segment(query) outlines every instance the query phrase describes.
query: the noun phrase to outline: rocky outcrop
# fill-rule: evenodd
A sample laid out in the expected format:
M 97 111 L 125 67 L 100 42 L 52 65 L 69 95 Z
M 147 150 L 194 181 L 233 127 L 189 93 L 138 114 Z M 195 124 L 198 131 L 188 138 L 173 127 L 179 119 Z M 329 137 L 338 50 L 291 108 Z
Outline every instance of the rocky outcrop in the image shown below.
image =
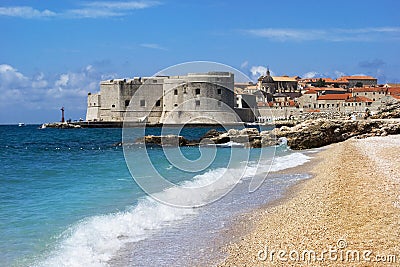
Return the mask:
M 374 115 L 370 118 L 377 119 L 381 119 L 396 118 L 400 118 L 400 103 L 395 103 L 397 104 L 392 104 L 388 105 L 380 110 L 380 112 L 375 115 Z
M 41 125 L 40 128 L 40 129 L 51 128 L 68 129 L 76 129 L 81 128 L 81 126 L 77 124 L 75 124 L 64 122 L 57 122 L 55 123 L 46 123 Z
M 220 132 L 215 130 L 211 130 L 204 135 L 200 140 L 190 141 L 181 136 L 172 135 L 162 136 L 146 136 L 137 140 L 136 142 L 154 145 L 173 146 L 201 145 L 208 144 L 225 144 L 229 142 L 239 143 L 245 147 L 257 148 L 277 145 L 284 142 L 293 149 L 297 150 L 315 148 L 346 140 L 353 137 L 360 138 L 364 138 L 370 136 L 383 136 L 393 134 L 400 134 L 400 122 L 387 120 L 340 120 L 319 119 L 315 120 L 308 120 L 292 127 L 284 126 L 268 131 L 259 132 L 256 128 L 246 128 L 241 130 L 231 129 L 226 132 Z
M 207 135 L 208 140 L 217 144 L 225 143 L 231 141 L 239 143 L 243 143 L 246 147 L 251 147 L 256 148 L 277 145 L 281 143 L 284 138 L 287 142 L 287 145 L 296 150 L 303 149 L 307 149 L 319 147 L 346 140 L 352 137 L 363 138 L 370 136 L 383 136 L 393 134 L 400 134 L 400 123 L 395 121 L 371 120 L 340 120 L 319 119 L 315 120 L 308 120 L 292 127 L 283 126 L 279 128 L 276 128 L 271 131 L 263 131 L 259 133 L 257 129 L 253 128 L 249 128 L 241 130 L 236 130 L 232 129 L 227 132 L 217 135 L 217 132 L 212 132 L 212 135 Z
M 277 139 L 283 137 L 287 138 L 287 144 L 293 149 L 306 149 L 319 147 L 346 140 L 352 137 L 356 137 L 361 138 L 369 136 L 382 136 L 390 134 L 400 134 L 400 123 L 388 121 L 370 120 L 361 120 L 357 121 L 351 120 L 333 120 L 320 119 L 316 120 L 308 120 L 290 128 L 286 127 L 277 128 L 269 132 L 263 133 L 262 134 L 269 137 L 269 139 Z
M 262 137 L 260 135 L 259 131 L 255 128 L 244 128 L 246 129 L 239 130 L 235 129 L 231 129 L 226 132 L 218 132 L 214 130 L 211 130 L 204 135 L 200 140 L 201 144 L 207 144 L 211 143 L 218 144 L 224 144 L 228 142 L 233 142 L 242 144 L 247 147 L 261 147 L 261 141 Z
M 152 135 L 148 135 L 141 138 L 138 138 L 135 142 L 135 143 L 140 144 L 152 145 L 171 146 L 185 146 L 189 144 L 190 142 L 182 136 L 173 135 L 157 136 Z

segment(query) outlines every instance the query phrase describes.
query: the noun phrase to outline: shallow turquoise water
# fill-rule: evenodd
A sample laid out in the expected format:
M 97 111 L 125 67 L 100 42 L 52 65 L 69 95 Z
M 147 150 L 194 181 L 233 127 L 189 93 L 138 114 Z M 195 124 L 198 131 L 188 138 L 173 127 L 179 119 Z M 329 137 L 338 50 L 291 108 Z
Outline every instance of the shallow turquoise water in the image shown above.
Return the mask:
M 79 266 L 84 263 L 88 266 L 104 266 L 125 243 L 148 239 L 156 229 L 168 229 L 169 225 L 200 212 L 196 210 L 182 210 L 166 207 L 149 199 L 132 178 L 125 161 L 122 147 L 114 145 L 121 141 L 121 129 L 48 129 L 40 130 L 35 126 L 18 127 L 14 126 L 0 126 L 0 158 L 2 169 L 0 173 L 0 235 L 3 241 L 0 245 L 0 266 L 28 266 L 32 265 L 45 266 Z M 215 161 L 205 169 L 197 172 L 189 172 L 174 168 L 165 157 L 162 148 L 152 147 L 148 151 L 155 168 L 174 183 L 179 185 L 186 181 L 194 183 L 211 179 L 227 166 L 232 149 L 218 148 Z M 180 134 L 190 139 L 195 139 L 207 132 L 210 128 L 184 128 Z M 184 156 L 192 160 L 197 159 L 201 154 L 197 147 L 180 148 Z M 261 149 L 253 149 L 250 156 L 250 166 L 259 156 Z M 160 128 L 149 128 L 147 134 L 159 134 Z M 138 168 L 141 174 L 152 174 L 139 164 Z M 279 152 L 279 156 L 288 156 L 292 152 L 284 150 Z M 133 131 L 133 135 L 141 136 L 143 133 Z M 75 261 L 70 259 L 79 254 Z M 274 151 L 270 150 L 267 154 L 272 155 Z M 174 132 L 173 128 L 166 131 Z M 247 176 L 252 176 L 251 170 Z M 137 153 L 133 148 L 132 153 Z

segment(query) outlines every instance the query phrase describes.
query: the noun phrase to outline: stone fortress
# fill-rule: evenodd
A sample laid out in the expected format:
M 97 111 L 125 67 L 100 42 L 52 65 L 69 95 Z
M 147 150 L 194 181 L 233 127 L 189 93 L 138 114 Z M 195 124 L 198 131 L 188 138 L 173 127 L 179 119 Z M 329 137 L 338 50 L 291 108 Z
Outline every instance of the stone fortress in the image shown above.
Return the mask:
M 374 113 L 387 104 L 400 101 L 400 87 L 396 84 L 377 85 L 377 78 L 369 76 L 343 76 L 334 80 L 330 78 L 307 78 L 303 79 L 298 76 L 272 76 L 268 68 L 266 75 L 261 75 L 256 83 L 234 83 L 234 73 L 225 72 L 190 73 L 182 76 L 162 76 L 126 79 L 105 80 L 100 83 L 100 92 L 95 94 L 89 93 L 86 119 L 86 123 L 121 123 L 125 120 L 133 123 L 162 124 L 209 124 L 247 122 L 270 123 L 278 120 L 297 119 L 304 119 L 310 117 L 347 117 L 355 114 L 360 117 L 367 111 Z
M 234 74 L 229 72 L 209 72 L 207 73 L 192 73 L 182 76 L 162 76 L 128 79 L 118 79 L 101 81 L 99 93 L 93 94 L 89 93 L 86 120 L 88 122 L 120 122 L 124 120 L 131 122 L 154 124 L 184 124 L 188 123 L 199 124 L 234 123 L 241 121 L 238 115 L 241 111 L 235 112 L 234 81 Z M 252 120 L 255 116 L 250 116 Z

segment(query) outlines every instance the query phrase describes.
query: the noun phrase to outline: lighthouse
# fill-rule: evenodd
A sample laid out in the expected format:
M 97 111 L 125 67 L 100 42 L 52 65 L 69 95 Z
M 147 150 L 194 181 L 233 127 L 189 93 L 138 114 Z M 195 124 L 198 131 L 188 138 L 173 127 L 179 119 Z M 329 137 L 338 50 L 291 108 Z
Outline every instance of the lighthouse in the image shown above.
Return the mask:
M 61 120 L 62 124 L 63 123 L 65 122 L 64 113 L 64 107 L 62 107 L 61 110 L 62 115 Z

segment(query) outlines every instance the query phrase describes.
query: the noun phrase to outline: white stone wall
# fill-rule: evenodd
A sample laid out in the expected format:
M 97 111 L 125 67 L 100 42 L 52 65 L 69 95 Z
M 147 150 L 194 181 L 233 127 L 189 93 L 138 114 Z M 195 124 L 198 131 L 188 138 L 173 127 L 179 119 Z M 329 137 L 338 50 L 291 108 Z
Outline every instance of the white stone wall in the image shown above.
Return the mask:
M 384 91 L 382 90 L 383 91 L 375 92 L 366 92 L 368 91 L 362 92 L 353 92 L 352 95 L 355 96 L 360 96 L 369 98 L 374 101 L 378 101 L 379 100 L 386 95 Z
M 96 121 L 98 120 L 100 116 L 100 112 L 101 100 L 100 94 L 88 94 L 87 107 L 86 121 Z
M 216 121 L 225 122 L 236 122 L 238 118 L 234 111 L 234 77 L 232 73 L 224 72 L 211 72 L 209 73 L 190 73 L 184 76 L 137 78 L 131 80 L 121 79 L 102 81 L 100 85 L 100 92 L 96 97 L 92 96 L 88 96 L 88 108 L 87 120 L 108 121 L 123 121 L 125 116 L 129 120 L 135 122 L 162 123 L 175 123 L 177 124 L 189 122 L 196 123 L 211 123 Z M 92 104 L 98 102 L 96 109 Z
M 186 76 L 175 76 L 164 80 L 163 97 L 163 114 L 160 120 L 161 123 L 175 124 L 186 123 L 212 123 L 216 121 L 223 122 L 233 122 L 238 120 L 236 115 L 233 109 L 234 105 L 234 78 L 233 74 L 224 72 L 197 74 L 193 73 Z

